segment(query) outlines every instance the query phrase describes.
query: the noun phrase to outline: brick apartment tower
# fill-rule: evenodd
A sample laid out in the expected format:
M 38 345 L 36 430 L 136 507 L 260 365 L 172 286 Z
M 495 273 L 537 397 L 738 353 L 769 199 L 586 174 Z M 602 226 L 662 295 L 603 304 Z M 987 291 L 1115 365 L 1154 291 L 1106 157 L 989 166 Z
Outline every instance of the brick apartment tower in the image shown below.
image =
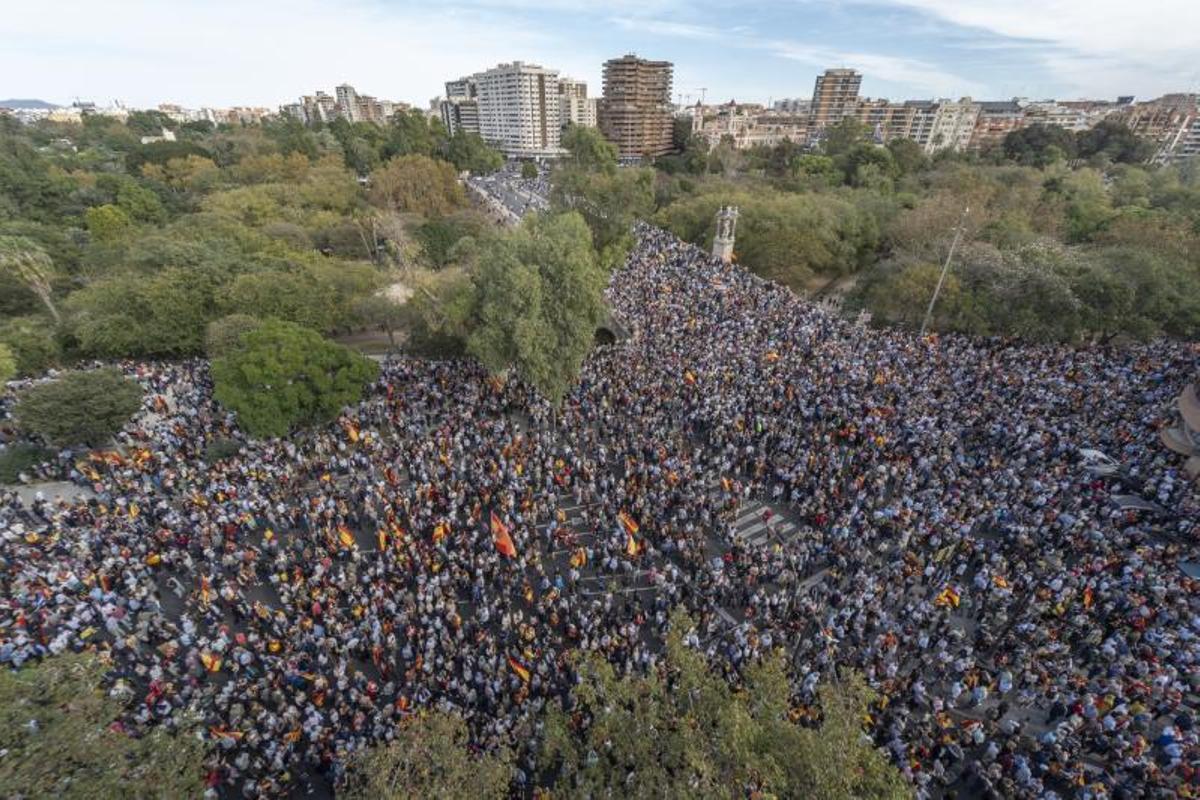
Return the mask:
M 673 112 L 671 102 L 673 66 L 670 62 L 641 59 L 632 54 L 605 62 L 603 73 L 603 96 L 599 110 L 599 126 L 604 136 L 615 144 L 622 159 L 652 159 L 673 152 Z
M 817 76 L 810 111 L 810 130 L 818 131 L 841 122 L 846 116 L 857 116 L 859 95 L 862 79 L 861 74 L 851 69 L 829 69 Z

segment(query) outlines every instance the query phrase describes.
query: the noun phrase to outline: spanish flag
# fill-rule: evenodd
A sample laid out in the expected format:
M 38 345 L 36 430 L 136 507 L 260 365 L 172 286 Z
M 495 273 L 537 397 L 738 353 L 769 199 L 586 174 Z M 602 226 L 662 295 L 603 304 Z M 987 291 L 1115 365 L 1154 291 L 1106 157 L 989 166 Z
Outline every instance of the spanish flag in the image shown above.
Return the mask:
M 387 531 L 381 528 L 377 532 L 377 542 L 379 551 L 385 551 L 387 548 Z
M 765 354 L 764 360 L 769 363 L 774 363 L 779 361 L 780 357 L 779 352 L 773 350 L 769 351 Z
M 587 565 L 587 554 L 584 548 L 580 547 L 575 550 L 570 559 L 571 566 L 578 569 Z
M 728 493 L 731 493 L 733 488 L 732 483 L 728 478 L 722 476 L 721 481 L 721 485 L 723 490 Z
M 343 548 L 351 548 L 355 546 L 355 542 L 352 532 L 343 524 L 339 524 L 337 527 L 339 542 Z
M 515 658 L 511 656 L 508 656 L 508 662 L 513 671 L 520 677 L 523 682 L 527 683 L 530 681 L 531 675 L 529 669 L 523 665 Z
M 639 526 L 635 520 L 630 515 L 624 511 L 618 512 L 618 519 L 627 532 L 631 535 L 636 534 L 639 530 Z
M 384 467 L 384 476 L 389 485 L 395 486 L 398 482 L 398 477 L 395 471 L 391 466 Z
M 1086 587 L 1083 593 L 1082 601 L 1085 609 L 1090 609 L 1094 601 L 1094 593 L 1092 587 Z
M 438 544 L 448 536 L 450 531 L 450 525 L 444 521 L 439 523 L 434 529 L 432 536 L 432 540 L 434 544 Z
M 209 578 L 205 576 L 201 576 L 200 600 L 206 606 L 210 604 L 211 600 L 211 591 Z
M 220 657 L 208 651 L 201 651 L 200 658 L 202 663 L 206 670 L 215 673 L 221 669 L 222 661 Z
M 130 503 L 128 513 L 130 519 L 135 519 L 139 516 L 140 512 L 139 506 L 135 503 Z
M 360 435 L 359 429 L 353 422 L 346 422 L 344 426 L 348 440 L 352 443 L 356 443 L 359 441 Z
M 934 604 L 938 607 L 951 607 L 958 608 L 960 604 L 960 595 L 954 588 L 947 586 L 935 599 Z
M 626 553 L 631 557 L 635 557 L 642 551 L 642 546 L 635 538 L 631 532 L 627 536 L 627 540 Z
M 688 385 L 692 386 L 696 385 L 697 381 L 696 376 L 689 370 L 685 370 L 683 375 L 683 379 Z
M 508 530 L 496 514 L 494 510 L 490 514 L 490 525 L 493 536 L 494 543 L 498 551 L 509 558 L 516 558 L 517 552 Z

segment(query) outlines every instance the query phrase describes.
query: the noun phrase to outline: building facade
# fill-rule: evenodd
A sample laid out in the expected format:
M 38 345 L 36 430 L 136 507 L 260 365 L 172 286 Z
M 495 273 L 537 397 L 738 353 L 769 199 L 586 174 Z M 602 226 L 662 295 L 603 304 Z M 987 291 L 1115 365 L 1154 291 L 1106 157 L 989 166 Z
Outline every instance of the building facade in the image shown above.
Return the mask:
M 861 87 L 862 75 L 853 69 L 830 69 L 817 76 L 810 108 L 810 125 L 814 132 L 819 132 L 828 127 L 837 124 L 845 118 L 858 115 L 859 91 Z
M 670 62 L 645 60 L 632 54 L 605 62 L 603 97 L 599 105 L 599 126 L 603 134 L 617 146 L 621 158 L 625 160 L 653 159 L 673 152 L 673 107 L 671 101 L 673 66 Z
M 536 65 L 515 61 L 474 75 L 479 132 L 486 141 L 511 158 L 555 158 L 563 154 L 560 144 L 562 123 L 560 118 L 559 77 L 557 71 Z
M 587 86 L 586 82 L 565 77 L 560 77 L 558 85 L 560 108 L 559 113 L 561 125 L 564 129 L 569 125 L 575 125 L 587 127 L 596 127 L 598 123 L 597 118 L 597 104 L 595 99 L 587 97 Z

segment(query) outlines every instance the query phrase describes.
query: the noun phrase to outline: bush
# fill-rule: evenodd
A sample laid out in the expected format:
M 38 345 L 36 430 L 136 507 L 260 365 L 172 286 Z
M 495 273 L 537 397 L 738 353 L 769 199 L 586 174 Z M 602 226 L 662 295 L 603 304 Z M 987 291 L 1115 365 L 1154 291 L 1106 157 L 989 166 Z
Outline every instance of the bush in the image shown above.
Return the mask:
M 102 445 L 119 431 L 140 406 L 143 390 L 135 381 L 125 378 L 115 367 L 88 371 L 70 372 L 58 379 L 33 386 L 19 394 L 13 413 L 19 427 L 26 432 L 37 436 L 54 445 Z
M 0 451 L 0 483 L 12 484 L 20 482 L 20 474 L 54 457 L 54 452 L 30 443 L 22 443 L 11 445 Z
M 235 439 L 222 438 L 215 439 L 209 443 L 205 450 L 204 461 L 210 465 L 238 454 L 242 446 L 242 442 Z
M 237 347 L 243 335 L 258 328 L 261 323 L 258 319 L 247 314 L 235 313 L 209 323 L 206 328 L 205 349 L 210 359 L 221 357 Z

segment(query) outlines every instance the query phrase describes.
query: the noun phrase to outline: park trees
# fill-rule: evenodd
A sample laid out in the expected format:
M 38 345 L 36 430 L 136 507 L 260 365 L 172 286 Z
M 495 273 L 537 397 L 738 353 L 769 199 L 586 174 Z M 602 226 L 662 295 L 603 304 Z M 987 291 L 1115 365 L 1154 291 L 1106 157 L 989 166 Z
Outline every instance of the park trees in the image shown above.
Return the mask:
M 32 386 L 19 394 L 12 414 L 23 431 L 37 436 L 54 445 L 102 445 L 118 432 L 140 407 L 143 391 L 137 383 L 125 377 L 114 367 L 93 370 L 69 372 L 53 380 Z
M 203 794 L 205 746 L 184 725 L 174 731 L 161 727 L 139 737 L 112 723 L 124 710 L 123 704 L 101 688 L 106 666 L 97 654 L 61 654 L 18 670 L 0 671 L 0 747 L 6 755 L 0 761 L 0 796 L 81 798 L 114 797 L 198 797 Z
M 378 375 L 378 367 L 373 362 L 341 346 L 324 339 L 316 332 L 288 322 L 269 320 L 240 337 L 238 347 L 212 362 L 215 399 L 237 414 L 240 426 L 253 436 L 281 436 L 298 426 L 319 424 L 333 419 L 342 407 L 359 402 L 365 385 Z
M 478 175 L 490 174 L 503 166 L 504 160 L 500 153 L 486 144 L 480 135 L 476 133 L 459 130 L 448 140 L 446 158 L 460 171 L 465 171 Z
M 605 266 L 611 270 L 621 264 L 632 244 L 631 228 L 634 220 L 648 218 L 654 210 L 654 171 L 649 169 L 586 169 L 567 167 L 556 171 L 551 199 L 553 208 L 559 211 L 575 211 L 582 217 L 591 231 L 593 244 Z
M 467 340 L 467 349 L 494 373 L 512 369 L 556 405 L 575 380 L 605 309 L 603 298 L 605 274 L 592 247 L 588 229 L 579 214 L 567 213 L 543 217 L 531 216 L 515 231 L 492 241 L 481 251 L 473 278 L 476 295 L 471 331 Z
M 406 155 L 392 159 L 372 173 L 369 198 L 376 206 L 396 212 L 407 212 L 430 216 L 447 214 L 463 205 L 465 198 L 453 166 L 446 162 L 438 161 L 424 155 Z
M 862 720 L 872 696 L 857 679 L 841 687 L 827 687 L 820 693 L 822 722 L 818 727 L 803 728 L 789 720 L 789 683 L 779 655 L 747 670 L 744 689 L 735 692 L 724 677 L 710 669 L 703 656 L 683 643 L 691 621 L 678 610 L 673 616 L 662 670 L 648 675 L 619 677 L 605 660 L 589 656 L 576 665 L 579 679 L 566 712 L 552 705 L 545 716 L 543 740 L 538 751 L 538 768 L 554 778 L 553 793 L 574 796 L 603 796 L 618 789 L 624 796 L 738 798 L 750 787 L 764 796 L 829 799 L 909 797 L 909 790 L 902 777 L 863 736 Z
M 476 754 L 468 750 L 468 725 L 460 718 L 439 711 L 425 716 L 411 717 L 402 724 L 393 740 L 384 745 L 359 751 L 349 765 L 345 795 L 352 800 L 400 800 L 404 798 L 476 798 L 480 800 L 501 800 L 507 796 L 512 774 L 512 753 L 503 749 L 494 753 Z
M 53 265 L 48 255 L 38 244 L 23 236 L 0 236 L 0 270 L 17 280 L 31 291 L 40 299 L 57 323 L 61 323 L 61 318 L 57 308 L 53 301 L 51 282 L 53 274 Z
M 11 348 L 6 344 L 0 342 L 0 392 L 3 386 L 17 374 L 17 363 L 16 356 Z

